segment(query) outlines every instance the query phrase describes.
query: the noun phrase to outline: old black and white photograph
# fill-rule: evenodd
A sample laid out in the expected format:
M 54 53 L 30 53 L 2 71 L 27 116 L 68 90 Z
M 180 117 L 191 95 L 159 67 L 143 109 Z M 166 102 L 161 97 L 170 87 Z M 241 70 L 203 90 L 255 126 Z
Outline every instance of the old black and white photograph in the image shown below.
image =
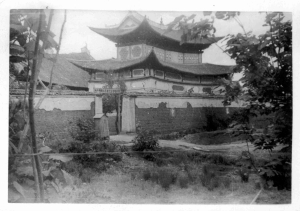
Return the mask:
M 169 205 L 173 204 L 196 205 L 272 205 L 276 204 L 291 205 L 295 187 L 292 160 L 296 140 L 294 123 L 295 115 L 293 80 L 293 52 L 294 15 L 292 9 L 275 10 L 263 8 L 250 11 L 218 7 L 205 9 L 199 1 L 187 10 L 159 9 L 136 9 L 132 7 L 102 9 L 101 4 L 89 5 L 89 9 L 76 9 L 56 7 L 46 1 L 30 8 L 17 6 L 4 9 L 8 13 L 7 25 L 5 64 L 1 69 L 5 70 L 7 77 L 2 79 L 8 87 L 5 98 L 1 97 L 6 104 L 4 115 L 8 118 L 2 126 L 7 132 L 3 139 L 7 160 L 3 168 L 8 169 L 4 190 L 7 196 L 5 200 L 7 204 L 138 204 Z M 169 4 L 189 4 L 174 1 Z

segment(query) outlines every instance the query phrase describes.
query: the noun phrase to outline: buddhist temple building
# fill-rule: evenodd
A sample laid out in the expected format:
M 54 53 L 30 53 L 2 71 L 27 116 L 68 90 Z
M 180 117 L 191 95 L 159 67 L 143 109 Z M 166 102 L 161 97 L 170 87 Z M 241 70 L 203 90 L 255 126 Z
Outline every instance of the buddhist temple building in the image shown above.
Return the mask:
M 219 86 L 217 83 L 217 78 L 228 78 L 232 73 L 232 66 L 219 65 L 203 63 L 202 57 L 206 49 L 215 42 L 219 41 L 223 37 L 217 37 L 213 39 L 203 38 L 181 43 L 181 37 L 183 33 L 181 30 L 168 30 L 168 25 L 154 22 L 136 12 L 129 12 L 121 23 L 112 27 L 102 28 L 89 28 L 94 32 L 108 39 L 116 44 L 117 52 L 116 58 L 105 60 L 69 60 L 73 64 L 89 73 L 90 77 L 88 84 L 89 91 L 96 93 L 108 84 L 106 83 L 107 75 L 111 75 L 114 80 L 122 80 L 126 86 L 126 92 L 122 94 L 121 132 L 135 132 L 137 126 L 147 129 L 154 129 L 160 132 L 169 132 L 182 130 L 190 128 L 199 128 L 205 125 L 205 121 L 204 107 L 212 107 L 221 115 L 225 115 L 229 113 L 229 108 L 225 108 L 222 103 L 222 97 L 215 88 Z M 97 95 L 99 99 L 95 101 L 97 106 L 102 106 L 101 95 Z M 97 111 L 95 118 L 101 116 L 102 110 L 99 108 L 97 117 Z M 230 107 L 239 107 L 240 105 L 234 104 Z M 119 88 L 115 84 L 113 88 Z

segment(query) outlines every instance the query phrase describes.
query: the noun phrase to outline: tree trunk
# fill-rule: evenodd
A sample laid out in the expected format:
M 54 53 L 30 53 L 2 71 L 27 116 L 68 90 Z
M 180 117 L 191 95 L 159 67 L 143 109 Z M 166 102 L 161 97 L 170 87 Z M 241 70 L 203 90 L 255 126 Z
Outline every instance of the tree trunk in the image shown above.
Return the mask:
M 32 73 L 30 80 L 29 95 L 29 117 L 31 133 L 32 147 L 32 153 L 37 154 L 37 149 L 36 134 L 34 118 L 34 101 L 36 81 L 35 80 L 36 76 L 36 72 L 39 55 L 39 47 L 40 35 L 42 20 L 41 22 L 42 17 L 42 13 L 40 10 L 40 16 L 37 34 L 35 45 L 34 54 Z M 34 163 L 35 163 L 34 167 L 36 168 L 37 172 L 39 191 L 40 197 L 40 201 L 43 202 L 44 201 L 44 197 L 43 182 L 42 174 L 39 163 L 38 155 L 35 155 L 34 156 Z M 35 169 L 32 170 L 35 171 Z
M 34 51 L 33 63 L 30 81 L 29 94 L 29 120 L 31 132 L 32 150 L 32 151 L 35 155 L 34 156 L 35 168 L 36 168 L 39 187 L 40 197 L 40 202 L 44 202 L 44 193 L 43 178 L 40 160 L 37 154 L 38 153 L 36 137 L 35 123 L 34 114 L 34 102 L 36 87 L 36 83 L 38 76 L 40 67 L 42 62 L 42 58 L 41 53 L 43 53 L 46 45 L 46 40 L 43 40 L 43 44 L 41 49 L 39 51 L 39 45 L 42 23 L 42 15 L 43 17 L 42 11 L 44 10 L 40 10 L 40 15 L 39 22 L 36 39 Z M 47 35 L 48 35 L 50 30 L 53 14 L 53 10 L 51 10 L 49 18 L 48 25 L 46 31 L 46 35 Z M 47 40 L 47 36 L 44 36 L 46 37 Z

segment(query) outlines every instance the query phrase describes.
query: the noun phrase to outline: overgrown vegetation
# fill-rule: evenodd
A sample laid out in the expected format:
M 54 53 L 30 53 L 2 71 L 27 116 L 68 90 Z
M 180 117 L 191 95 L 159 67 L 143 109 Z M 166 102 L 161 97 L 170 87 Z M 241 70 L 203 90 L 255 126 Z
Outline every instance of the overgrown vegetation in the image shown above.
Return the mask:
M 234 11 L 230 12 L 226 11 L 206 12 L 203 13 L 207 18 L 195 23 L 190 21 L 196 16 L 194 15 L 187 17 L 183 15 L 175 19 L 167 28 L 171 31 L 176 24 L 183 30 L 183 34 L 181 38 L 182 43 L 204 38 L 214 40 L 216 30 L 214 26 L 214 18 L 225 20 L 234 19 L 241 28 L 243 32 L 236 35 L 229 35 L 226 40 L 227 44 L 227 48 L 224 52 L 237 62 L 233 70 L 235 74 L 240 72 L 243 76 L 238 83 L 228 79 L 219 79 L 225 94 L 224 105 L 229 105 L 234 101 L 242 99 L 247 105 L 244 111 L 247 117 L 233 125 L 231 125 L 237 133 L 248 135 L 247 141 L 251 142 L 255 145 L 256 149 L 265 150 L 271 152 L 277 145 L 281 144 L 286 146 L 283 150 L 291 154 L 292 138 L 292 108 L 293 104 L 292 89 L 292 23 L 290 20 L 286 21 L 283 12 L 266 12 L 265 23 L 263 26 L 269 27 L 267 31 L 257 37 L 250 32 L 247 32 L 238 17 L 241 12 Z M 292 180 L 289 176 L 291 171 L 291 155 L 284 158 L 280 158 L 276 161 L 270 161 L 268 167 L 261 167 L 263 172 L 270 176 L 274 176 L 275 172 L 286 176 L 283 180 Z M 252 115 L 274 115 L 273 125 L 262 133 L 256 133 L 247 119 Z M 275 166 L 285 165 L 283 172 L 276 171 Z M 214 128 L 213 120 L 208 119 Z
M 37 154 L 38 150 L 34 116 L 34 109 L 38 107 L 44 98 L 43 96 L 35 106 L 34 103 L 34 99 L 38 77 L 44 53 L 46 49 L 56 50 L 57 55 L 58 54 L 60 47 L 64 25 L 66 21 L 66 11 L 63 24 L 62 24 L 60 36 L 58 45 L 53 38 L 55 35 L 51 31 L 52 18 L 54 14 L 53 10 L 40 10 L 32 9 L 28 10 L 18 9 L 10 10 L 10 36 L 9 43 L 10 49 L 9 62 L 10 88 L 25 88 L 25 94 L 23 100 L 23 104 L 28 106 L 23 106 L 23 115 L 16 118 L 15 114 L 13 114 L 14 118 L 10 116 L 10 125 L 10 133 L 10 157 L 12 157 L 16 154 L 26 151 L 35 154 L 31 162 L 33 170 L 33 174 L 35 181 L 36 199 L 44 203 L 44 187 L 42 170 L 39 158 Z M 16 124 L 11 122 L 12 121 L 17 121 L 20 127 L 20 118 L 23 118 L 23 127 L 19 131 L 15 131 L 13 128 Z M 50 86 L 46 87 L 41 80 L 40 82 L 45 89 L 44 97 L 50 88 L 51 89 L 52 72 L 51 70 L 50 81 Z M 10 108 L 14 109 L 18 103 L 11 99 Z M 14 186 L 20 192 L 22 186 L 18 184 L 14 180 Z M 21 162 L 22 160 L 12 158 L 14 165 L 17 161 Z M 48 17 L 45 13 L 49 12 Z M 54 61 L 52 68 L 53 69 L 55 63 Z M 11 138 L 15 140 L 12 143 Z M 13 143 L 18 144 L 17 147 Z M 28 132 L 30 127 L 30 134 Z M 27 97 L 27 91 L 28 93 L 28 100 Z
M 117 152 L 121 152 L 121 150 L 116 144 L 103 142 L 93 142 L 88 144 L 81 142 L 75 141 L 70 143 L 68 147 L 60 150 L 59 153 L 79 153 L 73 156 L 73 161 L 79 164 L 84 168 L 89 168 L 96 172 L 100 173 L 110 168 L 111 165 L 122 160 L 122 153 L 115 153 Z M 81 173 L 83 169 L 78 169 L 79 173 Z
M 204 112 L 204 115 L 206 120 L 206 124 L 204 127 L 205 130 L 208 131 L 222 130 L 227 128 L 228 124 L 228 118 L 220 116 L 216 113 L 216 111 L 214 107 L 205 107 L 203 108 Z
M 77 118 L 78 119 L 74 119 L 71 123 L 70 121 L 70 127 L 68 128 L 70 136 L 75 140 L 78 141 L 86 143 L 90 143 L 92 141 L 96 138 L 95 127 L 93 119 L 89 119 Z
M 134 144 L 132 147 L 133 150 L 136 151 L 155 151 L 158 147 L 159 146 L 158 142 L 158 138 L 154 136 L 154 131 L 143 130 L 139 132 L 138 133 L 135 139 L 133 140 Z

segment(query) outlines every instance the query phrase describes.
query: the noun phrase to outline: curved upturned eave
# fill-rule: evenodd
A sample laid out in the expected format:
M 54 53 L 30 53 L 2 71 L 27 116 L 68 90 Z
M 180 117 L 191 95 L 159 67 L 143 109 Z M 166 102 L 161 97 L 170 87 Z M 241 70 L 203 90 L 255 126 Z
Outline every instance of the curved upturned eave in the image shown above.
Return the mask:
M 171 63 L 159 60 L 156 56 L 153 49 L 150 54 L 146 57 L 133 60 L 124 61 L 112 60 L 101 60 L 102 64 L 97 64 L 97 66 L 92 67 L 91 63 L 100 61 L 69 61 L 76 66 L 82 69 L 87 71 L 98 72 L 118 71 L 123 69 L 128 68 L 134 67 L 145 63 L 151 66 L 160 66 L 164 68 L 172 69 L 178 72 L 185 74 L 191 74 L 196 76 L 211 75 L 222 75 L 231 74 L 233 66 L 217 65 L 207 63 L 195 65 L 188 65 Z M 196 67 L 205 69 L 205 73 L 200 73 L 188 71 L 188 67 Z M 216 73 L 213 73 L 208 66 L 212 68 L 220 67 L 218 68 L 224 68 L 224 71 Z M 112 63 L 115 63 L 114 66 L 113 68 Z M 89 65 L 85 64 L 89 63 Z M 200 69 L 197 70 L 201 71 Z
M 136 33 L 138 30 L 144 26 L 146 27 L 158 36 L 161 36 L 162 38 L 177 42 L 179 44 L 181 41 L 181 35 L 177 35 L 178 32 L 174 30 L 172 31 L 166 32 L 166 30 L 165 29 L 161 29 L 151 25 L 145 17 L 144 19 L 140 24 L 135 27 L 131 29 L 124 29 L 122 30 L 118 28 L 120 27 L 112 28 L 99 28 L 89 27 L 90 29 L 100 35 L 105 37 L 110 40 L 116 43 L 118 43 L 120 38 L 123 36 L 128 36 L 128 35 Z M 207 48 L 208 46 L 224 38 L 225 37 L 214 37 L 215 41 L 213 41 L 205 43 L 201 43 L 201 41 L 194 41 L 196 40 L 189 41 L 183 44 L 194 45 L 198 45 L 202 46 L 203 49 Z M 172 36 L 173 33 L 173 38 Z

